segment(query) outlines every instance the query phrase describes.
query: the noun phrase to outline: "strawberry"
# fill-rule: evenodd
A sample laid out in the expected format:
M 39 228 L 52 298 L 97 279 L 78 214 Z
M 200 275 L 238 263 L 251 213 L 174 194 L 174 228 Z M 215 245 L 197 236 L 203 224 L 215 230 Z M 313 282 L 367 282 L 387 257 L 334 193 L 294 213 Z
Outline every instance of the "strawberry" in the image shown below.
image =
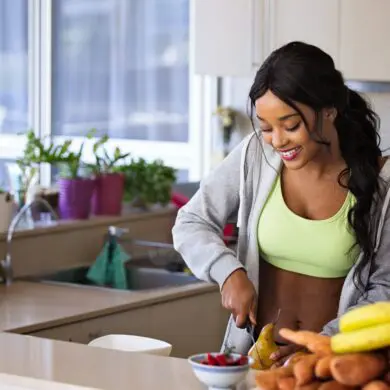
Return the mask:
M 247 356 L 240 356 L 237 361 L 237 365 L 244 365 L 248 364 L 248 360 Z
M 220 366 L 226 366 L 228 365 L 228 361 L 225 354 L 219 354 L 215 356 L 215 358 L 218 362 Z
M 210 353 L 208 353 L 207 356 L 208 365 L 217 366 L 219 366 L 220 365 L 217 359 Z

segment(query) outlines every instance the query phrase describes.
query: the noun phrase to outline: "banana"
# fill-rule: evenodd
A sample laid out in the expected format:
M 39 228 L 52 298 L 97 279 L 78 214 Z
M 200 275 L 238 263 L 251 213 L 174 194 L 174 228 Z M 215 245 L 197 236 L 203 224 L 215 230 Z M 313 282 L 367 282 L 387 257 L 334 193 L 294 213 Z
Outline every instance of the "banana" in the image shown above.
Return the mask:
M 379 302 L 357 308 L 350 311 L 345 314 L 340 318 L 339 327 L 342 333 L 346 332 L 350 332 L 355 330 L 362 329 L 381 324 L 386 323 L 390 323 L 390 302 Z
M 363 329 L 353 331 L 346 333 L 339 333 L 331 337 L 331 348 L 333 352 L 338 354 L 359 352 L 376 350 L 390 346 L 390 321 L 389 323 L 381 324 Z

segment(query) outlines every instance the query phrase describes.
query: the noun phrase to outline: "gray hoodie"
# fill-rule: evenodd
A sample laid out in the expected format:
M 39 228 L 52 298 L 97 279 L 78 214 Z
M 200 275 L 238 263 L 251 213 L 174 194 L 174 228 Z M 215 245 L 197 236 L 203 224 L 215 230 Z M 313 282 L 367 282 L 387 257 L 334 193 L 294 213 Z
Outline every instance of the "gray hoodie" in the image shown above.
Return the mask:
M 257 237 L 257 228 L 258 218 L 267 198 L 280 171 L 282 162 L 279 155 L 270 147 L 262 143 L 253 133 L 245 138 L 208 177 L 203 180 L 199 189 L 190 202 L 180 209 L 172 231 L 175 249 L 180 253 L 191 270 L 199 279 L 218 283 L 220 288 L 231 273 L 237 269 L 244 267 L 258 294 L 259 291 L 259 251 Z M 370 274 L 368 267 L 363 270 L 362 281 L 366 287 L 364 292 L 358 290 L 353 282 L 353 268 L 346 277 L 339 302 L 338 316 L 354 307 L 377 301 L 385 301 L 390 299 L 390 215 L 388 211 L 390 192 L 386 183 L 390 182 L 390 158 L 382 168 L 381 176 L 384 180 L 381 185 L 382 202 L 373 210 L 373 217 L 376 222 L 375 261 Z M 247 353 L 251 344 L 251 339 L 245 330 L 237 328 L 232 316 L 228 324 L 223 345 L 235 346 L 237 352 Z M 238 225 L 239 231 L 238 243 L 236 252 L 226 247 L 221 237 L 225 223 L 234 221 Z M 322 333 L 332 335 L 338 331 L 338 317 L 325 325 Z M 355 265 L 361 260 L 361 253 Z

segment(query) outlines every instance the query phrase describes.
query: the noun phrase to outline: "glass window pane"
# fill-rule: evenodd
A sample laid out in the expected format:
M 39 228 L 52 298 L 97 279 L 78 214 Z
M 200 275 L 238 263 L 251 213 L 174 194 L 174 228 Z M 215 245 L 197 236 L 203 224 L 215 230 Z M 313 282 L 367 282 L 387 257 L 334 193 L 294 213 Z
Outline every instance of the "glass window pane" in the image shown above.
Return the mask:
M 185 170 L 182 169 L 177 171 L 177 183 L 179 183 L 188 182 L 189 176 L 189 171 L 187 169 Z
M 11 178 L 10 171 L 10 166 L 12 167 L 14 172 L 16 172 L 17 168 L 17 167 L 14 160 L 0 158 L 0 189 L 5 190 L 13 191 L 15 189 L 15 185 L 17 184 L 16 180 L 17 180 L 16 176 L 12 177 Z
M 53 130 L 55 134 L 72 136 L 85 134 L 87 130 L 94 127 L 109 134 L 111 138 L 182 142 L 188 142 L 188 118 L 189 74 L 188 63 L 189 9 L 189 0 L 56 0 L 53 4 L 54 13 L 53 18 Z
M 1 0 L 0 3 L 0 133 L 14 133 L 25 132 L 28 126 L 28 17 L 28 2 L 25 0 Z

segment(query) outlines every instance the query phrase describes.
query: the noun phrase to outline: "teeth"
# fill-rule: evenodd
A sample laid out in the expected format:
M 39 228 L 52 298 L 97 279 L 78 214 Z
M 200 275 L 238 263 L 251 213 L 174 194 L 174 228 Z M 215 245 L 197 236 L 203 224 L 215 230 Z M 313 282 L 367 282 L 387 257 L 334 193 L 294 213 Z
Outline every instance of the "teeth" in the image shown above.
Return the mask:
M 285 152 L 281 152 L 281 154 L 283 157 L 287 157 L 288 158 L 293 156 L 299 149 L 299 147 L 298 147 L 296 148 L 295 148 Z

